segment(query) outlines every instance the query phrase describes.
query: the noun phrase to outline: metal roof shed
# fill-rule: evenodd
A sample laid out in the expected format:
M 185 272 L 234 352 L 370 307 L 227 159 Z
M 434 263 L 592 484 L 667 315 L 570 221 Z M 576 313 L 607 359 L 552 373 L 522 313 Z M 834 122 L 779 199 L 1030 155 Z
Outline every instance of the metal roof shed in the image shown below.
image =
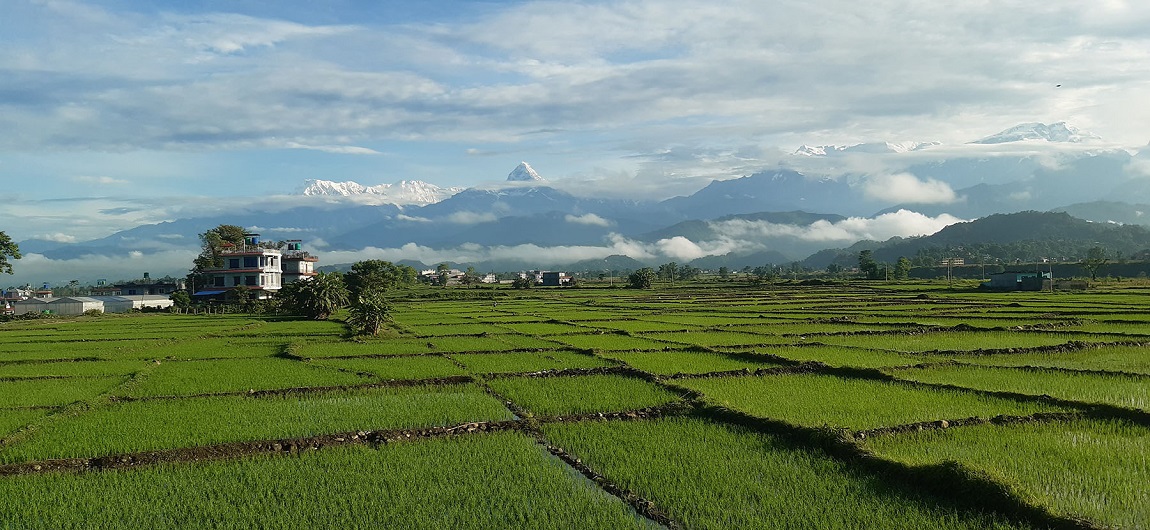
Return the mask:
M 63 297 L 52 300 L 47 304 L 47 308 L 50 312 L 62 315 L 81 315 L 87 311 L 94 310 L 104 311 L 104 302 L 90 297 Z
M 166 309 L 174 306 L 174 302 L 169 295 L 136 295 L 124 297 L 131 300 L 135 309 L 154 308 Z
M 29 313 L 40 313 L 48 309 L 48 303 L 53 299 L 33 298 L 17 301 L 13 305 L 14 314 L 19 315 Z
M 128 312 L 135 307 L 132 299 L 128 297 L 118 296 L 94 296 L 90 298 L 103 302 L 103 311 L 106 313 L 124 313 Z

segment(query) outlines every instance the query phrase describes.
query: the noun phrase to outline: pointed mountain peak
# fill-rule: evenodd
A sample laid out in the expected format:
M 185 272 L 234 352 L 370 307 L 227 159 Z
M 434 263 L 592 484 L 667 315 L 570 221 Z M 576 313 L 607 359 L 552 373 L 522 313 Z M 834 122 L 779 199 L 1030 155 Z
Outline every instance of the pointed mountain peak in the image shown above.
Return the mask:
M 521 162 L 513 171 L 508 174 L 507 181 L 510 182 L 539 182 L 546 181 L 526 162 Z

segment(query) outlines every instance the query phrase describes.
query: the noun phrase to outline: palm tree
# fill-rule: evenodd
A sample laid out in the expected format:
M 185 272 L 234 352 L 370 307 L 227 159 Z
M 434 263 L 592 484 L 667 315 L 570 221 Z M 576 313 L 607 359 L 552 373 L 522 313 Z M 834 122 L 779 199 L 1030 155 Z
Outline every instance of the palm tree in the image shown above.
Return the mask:
M 345 285 L 341 274 L 337 272 L 326 273 L 320 272 L 310 280 L 291 283 L 280 291 L 280 296 L 284 297 L 285 304 L 289 310 L 316 320 L 324 320 L 348 303 L 348 291 Z
M 372 290 L 360 294 L 350 306 L 350 314 L 347 322 L 352 329 L 361 334 L 378 335 L 384 324 L 390 320 L 391 306 L 381 291 Z

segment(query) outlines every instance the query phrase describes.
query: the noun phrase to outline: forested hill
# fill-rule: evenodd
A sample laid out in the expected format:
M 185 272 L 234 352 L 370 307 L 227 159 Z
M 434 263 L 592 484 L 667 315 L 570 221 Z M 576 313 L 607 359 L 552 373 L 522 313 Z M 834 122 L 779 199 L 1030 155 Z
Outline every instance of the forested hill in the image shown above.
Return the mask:
M 1084 258 L 1091 247 L 1102 247 L 1109 256 L 1128 257 L 1150 248 L 1150 230 L 1142 226 L 1091 222 L 1076 218 L 1062 212 L 1044 212 L 1028 211 L 1010 214 L 996 214 L 972 221 L 949 226 L 931 236 L 911 239 L 893 240 L 875 250 L 875 257 L 881 261 L 895 261 L 899 256 L 918 257 L 925 261 L 933 262 L 946 257 L 958 257 L 977 261 L 979 256 L 1005 261 L 1031 261 L 1044 258 L 1064 261 Z

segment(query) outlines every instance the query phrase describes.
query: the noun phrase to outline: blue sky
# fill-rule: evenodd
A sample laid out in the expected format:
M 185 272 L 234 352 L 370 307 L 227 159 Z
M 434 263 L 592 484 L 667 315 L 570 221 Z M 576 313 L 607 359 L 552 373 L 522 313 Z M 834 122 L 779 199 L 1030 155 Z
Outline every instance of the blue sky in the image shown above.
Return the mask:
M 576 182 L 618 194 L 654 197 L 693 191 L 712 179 L 732 178 L 771 166 L 799 145 L 915 140 L 963 143 L 1026 121 L 1067 121 L 1117 144 L 1142 148 L 1150 137 L 1150 3 L 1132 1 L 954 2 L 811 0 L 697 2 L 672 0 L 544 2 L 253 1 L 5 0 L 0 7 L 0 186 L 6 198 L 0 228 L 17 240 L 33 238 L 82 241 L 146 222 L 162 221 L 227 198 L 293 193 L 308 178 L 378 184 L 413 178 L 445 186 L 468 186 L 499 180 L 524 159 L 551 180 Z

